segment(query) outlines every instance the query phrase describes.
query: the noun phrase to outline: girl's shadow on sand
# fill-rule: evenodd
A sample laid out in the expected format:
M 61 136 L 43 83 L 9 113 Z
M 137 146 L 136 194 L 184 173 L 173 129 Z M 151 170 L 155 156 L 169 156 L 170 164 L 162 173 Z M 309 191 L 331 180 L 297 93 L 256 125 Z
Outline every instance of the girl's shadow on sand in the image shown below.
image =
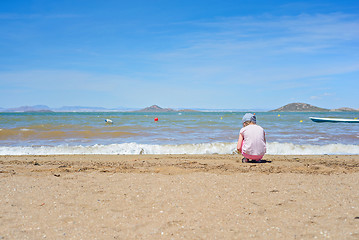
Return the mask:
M 262 159 L 262 160 L 258 161 L 252 160 L 250 160 L 246 163 L 270 163 L 273 161 L 270 161 Z

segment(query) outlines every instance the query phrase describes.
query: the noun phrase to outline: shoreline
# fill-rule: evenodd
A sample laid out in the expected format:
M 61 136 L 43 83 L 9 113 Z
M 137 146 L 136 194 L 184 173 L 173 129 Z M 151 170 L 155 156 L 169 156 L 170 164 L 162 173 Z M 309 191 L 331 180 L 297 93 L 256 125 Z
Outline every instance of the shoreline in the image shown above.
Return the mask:
M 359 239 L 359 155 L 265 155 L 266 163 L 242 163 L 240 155 L 48 155 L 0 156 L 0 235 L 0 239 L 192 239 L 309 239 L 315 238 L 352 239 Z
M 132 155 L 97 155 L 10 155 L 0 156 L 1 173 L 12 173 L 42 172 L 69 172 L 88 171 L 113 172 L 126 173 L 130 172 L 139 173 L 159 173 L 172 174 L 198 172 L 209 172 L 218 174 L 225 173 L 239 173 L 252 172 L 269 174 L 270 173 L 289 173 L 312 174 L 334 174 L 359 172 L 359 155 L 265 155 L 263 159 L 263 163 L 249 163 L 245 164 L 241 162 L 242 156 L 237 154 L 204 154 L 192 155 L 188 154 Z

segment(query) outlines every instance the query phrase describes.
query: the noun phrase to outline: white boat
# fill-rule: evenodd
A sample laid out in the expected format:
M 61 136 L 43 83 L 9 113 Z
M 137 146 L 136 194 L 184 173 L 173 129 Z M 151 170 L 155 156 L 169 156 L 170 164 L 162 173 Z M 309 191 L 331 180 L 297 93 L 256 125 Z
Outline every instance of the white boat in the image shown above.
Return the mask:
M 351 119 L 335 118 L 326 118 L 312 117 L 308 117 L 314 122 L 333 122 L 350 123 L 359 123 L 359 119 Z

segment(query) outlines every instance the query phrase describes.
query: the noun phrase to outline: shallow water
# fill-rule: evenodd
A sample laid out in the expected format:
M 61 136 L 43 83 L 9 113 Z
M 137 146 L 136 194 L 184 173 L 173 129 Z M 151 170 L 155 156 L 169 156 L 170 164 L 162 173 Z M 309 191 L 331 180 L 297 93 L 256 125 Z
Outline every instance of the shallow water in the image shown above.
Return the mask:
M 171 113 L 130 113 L 112 112 L 108 113 L 0 113 L 0 154 L 23 154 L 27 152 L 46 154 L 71 153 L 103 153 L 124 154 L 151 153 L 231 153 L 235 151 L 236 143 L 241 125 L 242 112 L 193 112 Z M 268 145 L 268 153 L 277 154 L 359 154 L 359 124 L 351 123 L 315 123 L 310 120 L 309 116 L 324 117 L 353 118 L 359 117 L 359 113 L 285 113 L 257 112 L 257 123 L 265 129 Z M 104 119 L 111 119 L 114 124 L 106 124 Z M 157 117 L 159 121 L 153 121 Z

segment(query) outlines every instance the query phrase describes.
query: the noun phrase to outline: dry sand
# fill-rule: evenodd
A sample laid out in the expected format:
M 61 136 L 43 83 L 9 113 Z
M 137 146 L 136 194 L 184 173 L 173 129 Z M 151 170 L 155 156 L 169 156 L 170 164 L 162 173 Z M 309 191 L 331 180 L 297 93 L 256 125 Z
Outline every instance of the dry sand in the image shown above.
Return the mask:
M 239 155 L 135 155 L 131 156 L 113 155 L 63 155 L 59 156 L 0 156 L 0 239 L 195 239 L 359 239 L 359 156 L 265 156 L 266 163 L 241 163 Z

